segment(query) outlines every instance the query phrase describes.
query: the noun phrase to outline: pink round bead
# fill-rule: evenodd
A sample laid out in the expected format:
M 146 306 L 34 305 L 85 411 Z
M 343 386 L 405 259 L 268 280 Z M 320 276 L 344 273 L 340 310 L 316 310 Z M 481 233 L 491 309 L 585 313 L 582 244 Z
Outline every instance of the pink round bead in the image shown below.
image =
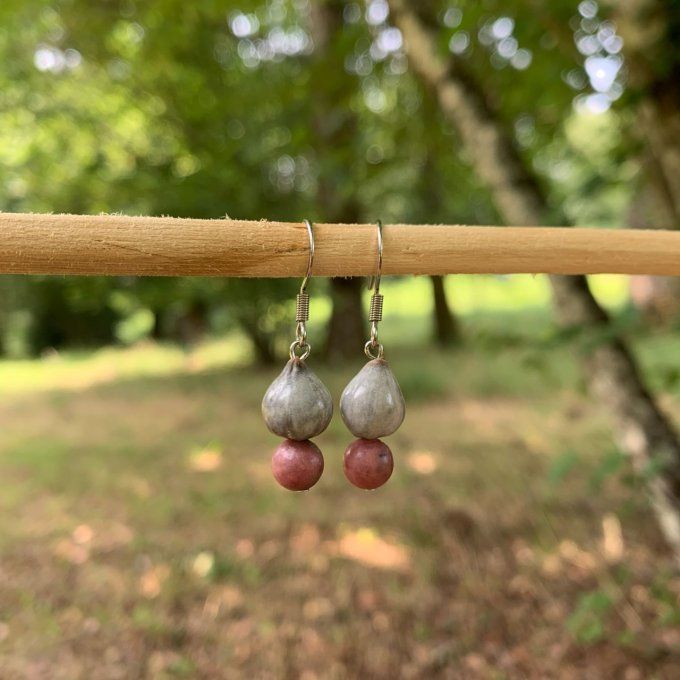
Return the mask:
M 321 451 L 314 443 L 309 440 L 298 441 L 286 439 L 278 446 L 274 452 L 271 463 L 273 475 L 278 483 L 285 488 L 292 491 L 304 491 L 310 489 L 320 478 L 324 468 L 324 460 Z
M 357 439 L 349 445 L 344 454 L 344 471 L 347 478 L 352 484 L 362 489 L 371 490 L 375 489 L 386 483 L 392 474 L 394 465 L 391 450 L 385 443 L 378 439 Z

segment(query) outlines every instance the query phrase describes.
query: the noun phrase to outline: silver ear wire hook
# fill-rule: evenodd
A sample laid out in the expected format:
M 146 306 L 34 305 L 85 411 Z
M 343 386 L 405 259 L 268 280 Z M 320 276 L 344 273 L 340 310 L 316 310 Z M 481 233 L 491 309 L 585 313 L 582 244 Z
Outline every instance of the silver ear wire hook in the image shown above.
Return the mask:
M 307 229 L 309 242 L 309 254 L 307 271 L 301 285 L 300 292 L 303 295 L 306 291 L 308 282 L 312 275 L 312 270 L 315 250 L 315 246 L 312 223 L 305 218 L 304 223 Z
M 291 360 L 296 358 L 303 360 L 307 358 L 311 351 L 311 346 L 307 341 L 306 321 L 309 319 L 309 296 L 306 290 L 309 280 L 312 275 L 312 271 L 315 248 L 312 223 L 305 218 L 304 223 L 307 229 L 309 244 L 309 254 L 307 270 L 296 299 L 296 340 L 291 344 L 289 352 Z M 297 348 L 302 352 L 298 358 L 296 353 Z
M 364 350 L 369 359 L 381 359 L 383 355 L 383 348 L 378 339 L 378 322 L 382 320 L 383 300 L 383 295 L 379 294 L 382 269 L 383 253 L 382 222 L 379 219 L 376 223 L 378 239 L 377 243 L 378 261 L 376 273 L 369 279 L 369 290 L 373 290 L 369 311 L 369 321 L 371 324 L 371 334 L 370 339 L 365 343 Z
M 368 287 L 369 290 L 373 290 L 378 295 L 380 286 L 383 257 L 383 248 L 382 225 L 381 219 L 376 221 L 377 231 L 377 245 L 378 261 L 376 274 L 372 275 L 369 280 Z

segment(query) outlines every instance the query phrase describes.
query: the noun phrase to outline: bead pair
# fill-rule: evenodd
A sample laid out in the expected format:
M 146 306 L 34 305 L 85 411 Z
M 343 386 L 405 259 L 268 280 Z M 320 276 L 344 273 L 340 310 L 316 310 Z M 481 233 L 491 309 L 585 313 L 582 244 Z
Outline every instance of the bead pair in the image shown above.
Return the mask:
M 272 469 L 275 479 L 288 490 L 301 491 L 311 488 L 320 478 L 324 468 L 323 454 L 311 439 L 327 429 L 333 414 L 333 402 L 328 389 L 305 363 L 312 348 L 307 341 L 306 322 L 309 317 L 309 297 L 306 287 L 311 276 L 314 253 L 314 238 L 312 224 L 305 219 L 309 240 L 309 256 L 307 272 L 297 297 L 296 320 L 296 338 L 290 347 L 290 360 L 265 393 L 262 403 L 262 413 L 266 424 L 273 433 L 285 438 L 275 451 L 272 460 Z M 340 412 L 345 425 L 357 438 L 346 448 L 343 465 L 346 478 L 361 489 L 374 489 L 384 484 L 393 472 L 393 460 L 391 450 L 380 438 L 394 433 L 404 420 L 405 403 L 397 381 L 383 357 L 384 350 L 378 339 L 378 323 L 382 318 L 383 296 L 379 293 L 382 262 L 382 225 L 378 221 L 378 269 L 370 284 L 373 291 L 369 314 L 372 335 L 363 348 L 369 361 L 344 389 L 340 401 Z

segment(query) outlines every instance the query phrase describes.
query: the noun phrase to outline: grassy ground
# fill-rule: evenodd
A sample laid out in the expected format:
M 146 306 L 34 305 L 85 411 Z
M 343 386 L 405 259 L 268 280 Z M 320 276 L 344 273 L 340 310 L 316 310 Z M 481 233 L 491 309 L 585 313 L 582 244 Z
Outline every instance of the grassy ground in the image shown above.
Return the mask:
M 427 349 L 425 318 L 393 315 L 384 325 L 389 359 L 402 384 L 409 408 L 404 426 L 388 440 L 396 457 L 396 472 L 386 488 L 369 494 L 349 487 L 341 472 L 341 455 L 350 437 L 338 418 L 318 440 L 327 463 L 319 486 L 304 495 L 279 490 L 269 475 L 269 454 L 278 441 L 261 423 L 258 402 L 277 370 L 249 369 L 247 347 L 239 337 L 207 344 L 189 353 L 153 345 L 0 364 L 0 675 L 1 679 L 208 678 L 677 678 L 680 616 L 671 562 L 637 481 L 613 444 L 607 415 L 587 397 L 569 349 L 554 341 L 545 313 L 478 314 L 467 319 L 469 346 L 447 353 Z M 680 419 L 680 394 L 672 377 L 680 342 L 669 334 L 636 340 L 649 378 L 663 393 L 663 404 Z M 336 396 L 359 365 L 342 367 L 321 366 L 311 361 Z

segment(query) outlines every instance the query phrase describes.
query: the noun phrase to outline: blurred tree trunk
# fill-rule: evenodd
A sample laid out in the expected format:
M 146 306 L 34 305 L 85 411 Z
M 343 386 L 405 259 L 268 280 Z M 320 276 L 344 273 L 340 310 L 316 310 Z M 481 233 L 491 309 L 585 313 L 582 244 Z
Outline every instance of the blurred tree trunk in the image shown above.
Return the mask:
M 680 226 L 680 51 L 677 44 L 677 37 L 680 30 L 680 13 L 677 2 L 666 0 L 637 0 L 633 2 L 617 3 L 613 5 L 618 30 L 623 39 L 627 66 L 629 71 L 629 87 L 635 92 L 638 103 L 638 130 L 644 143 L 647 175 L 657 188 L 659 200 L 663 202 L 669 220 L 675 224 L 676 228 Z
M 585 276 L 554 276 L 550 277 L 556 311 L 562 324 L 586 331 L 592 341 L 584 358 L 586 375 L 593 393 L 615 416 L 617 438 L 622 449 L 629 454 L 637 471 L 645 476 L 651 501 L 663 533 L 680 560 L 680 442 L 674 428 L 655 402 L 645 385 L 632 355 L 620 339 L 612 336 L 607 315 L 592 296 Z M 434 90 L 443 112 L 457 129 L 463 145 L 467 147 L 476 173 L 488 186 L 498 210 L 510 225 L 537 225 L 547 218 L 549 205 L 544 191 L 516 149 L 509 134 L 487 100 L 481 87 L 460 62 L 442 59 L 438 54 L 435 14 L 422 14 L 428 3 L 411 0 L 389 0 L 395 21 L 403 34 L 410 63 L 420 78 Z
M 273 365 L 279 361 L 279 357 L 276 356 L 272 334 L 264 333 L 259 326 L 259 318 L 244 314 L 238 314 L 238 322 L 252 343 L 254 348 L 258 364 L 265 366 Z
M 638 0 L 634 2 L 616 3 L 612 5 L 618 31 L 624 40 L 624 49 L 629 76 L 628 86 L 638 103 L 636 120 L 632 132 L 642 143 L 642 175 L 640 188 L 630 214 L 629 225 L 640 228 L 680 229 L 680 51 L 677 45 L 677 36 L 680 29 L 680 10 L 677 3 L 660 0 Z M 662 323 L 677 319 L 680 309 L 680 277 L 634 277 L 630 283 L 633 300 L 651 319 Z
M 449 307 L 446 295 L 444 277 L 440 276 L 430 276 L 432 286 L 433 296 L 434 341 L 441 347 L 449 347 L 460 342 L 460 333 L 457 321 Z
M 311 103 L 316 156 L 319 169 L 317 204 L 323 220 L 340 223 L 353 223 L 359 220 L 359 208 L 356 202 L 354 188 L 347 185 L 351 167 L 357 162 L 353 155 L 357 131 L 356 117 L 348 104 L 357 84 L 345 69 L 345 53 L 337 46 L 342 45 L 343 13 L 345 3 L 340 0 L 329 0 L 324 2 L 310 4 L 310 29 L 315 48 L 312 75 L 316 84 L 316 95 Z M 332 311 L 327 330 L 325 353 L 329 359 L 342 359 L 355 357 L 361 352 L 365 334 L 361 295 L 362 281 L 356 278 L 336 279 L 330 280 Z
M 424 223 L 435 222 L 441 219 L 446 221 L 446 216 L 438 212 L 439 206 L 444 205 L 443 196 L 444 188 L 436 164 L 436 156 L 440 153 L 439 140 L 432 136 L 427 136 L 426 154 L 420 176 L 419 196 L 421 197 L 419 214 L 415 216 L 417 221 Z M 441 347 L 448 347 L 461 341 L 460 327 L 448 303 L 445 286 L 445 276 L 430 276 L 433 295 L 433 314 L 432 318 L 433 338 L 434 342 Z M 436 121 L 437 103 L 432 95 L 424 97 L 422 107 L 423 115 L 427 121 Z
M 630 277 L 630 289 L 631 299 L 636 308 L 643 314 L 647 322 L 659 327 L 669 326 L 676 322 L 680 316 L 680 277 L 636 275 Z M 650 155 L 643 149 L 642 174 L 627 217 L 627 222 L 630 227 L 642 229 L 677 229 L 679 225 L 669 208 L 671 204 L 666 200 L 657 172 L 649 169 L 649 159 L 643 157 Z
M 336 278 L 331 281 L 333 311 L 328 326 L 325 350 L 325 355 L 329 360 L 356 358 L 363 355 L 362 351 L 365 332 L 361 296 L 361 280 L 356 278 Z

